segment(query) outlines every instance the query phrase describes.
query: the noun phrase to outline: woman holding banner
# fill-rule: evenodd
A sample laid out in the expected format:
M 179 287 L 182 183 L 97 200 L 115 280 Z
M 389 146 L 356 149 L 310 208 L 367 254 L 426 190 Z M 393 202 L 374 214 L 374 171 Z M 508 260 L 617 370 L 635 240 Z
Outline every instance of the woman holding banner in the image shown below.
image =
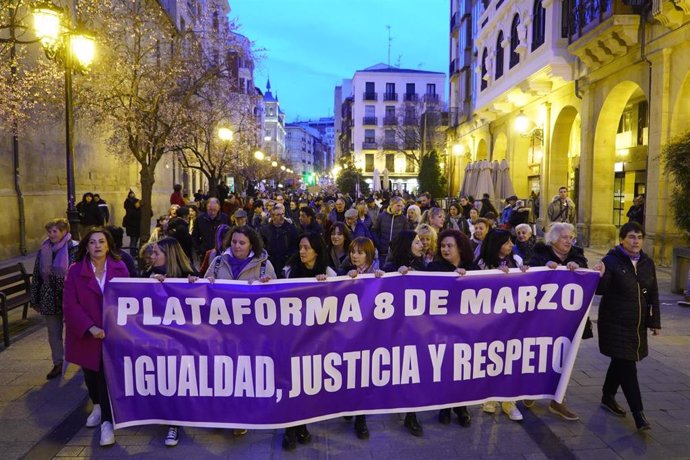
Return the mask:
M 486 236 L 481 246 L 480 255 L 477 264 L 482 270 L 498 269 L 506 273 L 512 268 L 519 268 L 523 271 L 527 271 L 527 266 L 523 265 L 523 261 L 521 257 L 513 253 L 513 245 L 510 232 L 505 230 L 497 229 L 489 232 Z M 502 401 L 501 406 L 503 411 L 512 421 L 523 421 L 523 415 L 517 407 L 515 401 Z M 496 401 L 487 401 L 482 405 L 482 410 L 487 413 L 492 414 L 496 413 Z
M 404 275 L 412 270 L 421 271 L 426 271 L 426 265 L 424 259 L 424 253 L 423 244 L 415 231 L 409 230 L 403 230 L 398 235 L 391 243 L 391 249 L 390 259 L 385 265 L 383 269 L 386 272 L 397 272 Z M 404 425 L 413 436 L 419 437 L 423 435 L 423 429 L 417 420 L 416 413 L 407 413 L 404 421 Z
M 284 269 L 284 277 L 289 279 L 300 278 L 311 278 L 315 277 L 317 281 L 323 281 L 328 277 L 337 276 L 334 270 L 329 267 L 329 256 L 327 247 L 323 239 L 319 234 L 313 233 L 306 233 L 299 236 L 298 241 L 299 241 L 298 252 L 289 259 Z M 282 445 L 283 449 L 290 451 L 295 449 L 298 442 L 305 445 L 311 441 L 311 436 L 305 424 L 296 426 L 286 428 L 283 439 Z
M 194 282 L 198 274 L 193 268 L 189 260 L 178 241 L 172 237 L 165 237 L 154 244 L 152 256 L 152 268 L 143 276 L 154 278 L 162 282 L 168 277 L 175 278 L 188 278 L 190 282 Z M 167 434 L 164 442 L 166 446 L 173 447 L 177 445 L 179 441 L 180 430 L 178 426 L 169 426 Z
M 438 239 L 440 242 L 436 251 L 436 259 L 427 266 L 427 271 L 450 272 L 455 272 L 462 276 L 469 270 L 478 270 L 477 265 L 473 261 L 474 254 L 467 236 L 459 230 L 453 229 L 448 229 L 441 232 Z M 463 406 L 453 407 L 453 411 L 458 416 L 458 420 L 461 426 L 465 427 L 469 427 L 471 423 L 471 415 L 467 407 Z M 439 410 L 438 418 L 440 423 L 446 425 L 450 424 L 451 418 L 451 408 Z
M 575 235 L 575 228 L 571 223 L 557 222 L 552 224 L 545 237 L 545 243 L 538 243 L 534 246 L 532 255 L 528 262 L 528 266 L 545 266 L 554 270 L 559 266 L 565 266 L 570 270 L 575 270 L 579 268 L 587 268 L 587 261 L 583 249 L 574 245 Z M 565 403 L 559 403 L 553 400 L 549 404 L 548 410 L 568 421 L 579 421 L 579 416 L 571 410 Z M 583 338 L 591 338 L 591 323 L 588 319 Z M 534 400 L 524 400 L 525 407 L 532 408 Z
M 346 275 L 352 278 L 356 278 L 360 274 L 373 274 L 378 278 L 382 277 L 384 272 L 378 269 L 376 264 L 377 260 L 376 251 L 373 241 L 366 237 L 357 237 L 349 244 L 348 257 L 341 268 L 340 275 Z M 366 422 L 366 415 L 356 415 L 354 422 L 354 430 L 358 439 L 369 439 L 369 431 Z
M 113 277 L 128 277 L 129 273 L 127 267 L 114 252 L 115 244 L 111 235 L 104 228 L 94 227 L 89 230 L 79 243 L 75 263 L 70 266 L 64 283 L 63 300 L 63 310 L 65 325 L 65 359 L 82 367 L 89 396 L 94 405 L 86 423 L 87 427 L 101 426 L 100 445 L 107 446 L 116 443 L 112 421 L 112 416 L 102 358 L 102 345 L 105 334 L 103 327 L 103 293 L 106 285 Z
M 615 396 L 620 386 L 630 408 L 638 431 L 648 430 L 652 427 L 644 415 L 640 389 L 637 374 L 636 363 L 648 355 L 647 329 L 651 329 L 652 335 L 658 335 L 660 330 L 660 314 L 658 288 L 654 262 L 642 250 L 644 230 L 638 222 L 628 222 L 622 226 L 619 232 L 620 245 L 613 249 L 593 268 L 602 274 L 597 290 L 602 296 L 599 308 L 598 328 L 600 352 L 611 359 L 602 390 L 601 406 L 615 415 L 622 417 L 626 415 L 624 409 L 616 403 Z

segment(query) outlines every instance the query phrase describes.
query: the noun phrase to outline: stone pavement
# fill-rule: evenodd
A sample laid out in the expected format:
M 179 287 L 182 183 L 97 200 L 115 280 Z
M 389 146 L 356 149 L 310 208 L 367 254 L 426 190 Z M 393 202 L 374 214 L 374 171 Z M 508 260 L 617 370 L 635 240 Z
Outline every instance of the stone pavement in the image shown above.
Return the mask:
M 339 418 L 310 425 L 314 441 L 290 454 L 281 450 L 282 430 L 256 430 L 235 439 L 229 430 L 183 428 L 180 444 L 172 449 L 162 445 L 167 427 L 151 426 L 130 428 L 116 431 L 117 444 L 109 449 L 98 447 L 98 430 L 83 428 L 89 407 L 81 373 L 71 365 L 62 380 L 45 381 L 45 375 L 51 367 L 46 331 L 39 316 L 32 312 L 24 322 L 16 309 L 10 315 L 13 325 L 12 346 L 0 352 L 0 459 L 82 458 L 239 458 L 254 459 L 277 458 L 348 458 L 372 459 L 463 458 L 530 459 L 553 458 L 619 459 L 648 458 L 653 459 L 690 458 L 690 309 L 676 306 L 679 296 L 670 294 L 670 272 L 661 268 L 659 276 L 662 299 L 662 335 L 650 338 L 650 356 L 639 364 L 639 376 L 646 413 L 654 428 L 643 434 L 636 433 L 630 415 L 620 420 L 599 407 L 600 392 L 609 359 L 599 354 L 596 339 L 583 341 L 568 390 L 568 405 L 582 417 L 578 422 L 566 422 L 548 412 L 546 403 L 540 400 L 531 410 L 519 405 L 525 417 L 522 423 L 511 422 L 506 416 L 483 414 L 479 407 L 472 407 L 473 423 L 469 429 L 455 424 L 443 426 L 436 421 L 436 412 L 423 412 L 418 416 L 425 429 L 424 438 L 414 438 L 403 429 L 401 416 L 396 414 L 368 416 L 371 438 L 367 441 L 356 440 L 351 423 Z M 586 250 L 592 264 L 602 255 L 596 251 Z M 33 263 L 33 257 L 24 259 L 28 269 Z M 591 315 L 595 319 L 597 315 L 596 299 Z M 627 409 L 623 396 L 619 393 L 618 400 Z

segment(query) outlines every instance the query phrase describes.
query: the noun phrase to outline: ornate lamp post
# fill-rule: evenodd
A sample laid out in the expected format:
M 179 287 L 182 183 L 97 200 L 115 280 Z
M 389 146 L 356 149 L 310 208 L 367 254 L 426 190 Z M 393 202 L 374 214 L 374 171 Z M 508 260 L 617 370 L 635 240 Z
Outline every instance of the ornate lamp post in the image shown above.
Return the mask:
M 75 206 L 75 185 L 73 135 L 74 118 L 73 109 L 72 82 L 72 71 L 85 72 L 93 60 L 95 52 L 95 41 L 91 35 L 63 23 L 66 16 L 62 10 L 51 3 L 41 3 L 34 8 L 34 30 L 44 49 L 47 57 L 64 65 L 65 83 L 65 132 L 67 188 L 67 215 L 73 235 L 78 235 L 79 216 Z

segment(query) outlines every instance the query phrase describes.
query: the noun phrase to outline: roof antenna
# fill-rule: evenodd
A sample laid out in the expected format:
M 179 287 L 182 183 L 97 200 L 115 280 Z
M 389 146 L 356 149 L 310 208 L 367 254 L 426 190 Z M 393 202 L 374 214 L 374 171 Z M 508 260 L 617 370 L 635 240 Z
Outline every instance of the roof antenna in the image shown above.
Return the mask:
M 388 32 L 388 58 L 387 62 L 389 67 L 390 67 L 391 61 L 390 62 L 391 46 L 392 41 L 391 32 L 391 26 L 389 25 L 384 26 L 387 28 Z

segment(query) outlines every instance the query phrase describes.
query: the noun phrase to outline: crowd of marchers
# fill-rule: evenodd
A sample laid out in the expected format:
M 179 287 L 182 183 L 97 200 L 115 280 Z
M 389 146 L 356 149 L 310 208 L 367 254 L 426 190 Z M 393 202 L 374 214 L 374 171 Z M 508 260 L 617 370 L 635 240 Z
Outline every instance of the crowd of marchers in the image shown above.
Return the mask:
M 380 277 L 386 272 L 407 273 L 411 271 L 454 272 L 463 277 L 470 270 L 528 270 L 530 266 L 565 267 L 571 270 L 587 269 L 589 263 L 575 241 L 576 209 L 564 186 L 546 211 L 543 239 L 539 238 L 525 203 L 513 195 L 498 206 L 486 195 L 480 200 L 462 196 L 440 208 L 429 194 L 384 193 L 353 197 L 342 193 L 327 194 L 263 192 L 253 196 L 237 196 L 221 186 L 218 197 L 206 197 L 199 191 L 192 202 L 175 185 L 168 214 L 159 217 L 148 241 L 140 241 L 141 204 L 132 190 L 123 204 L 125 213 L 122 226 L 106 225 L 109 218 L 100 216 L 97 195 L 85 194 L 80 213 L 95 220 L 82 220 L 81 240 L 73 240 L 67 219 L 55 218 L 45 223 L 46 236 L 37 255 L 32 287 L 32 306 L 45 317 L 53 363 L 48 379 L 61 377 L 64 360 L 81 366 L 93 408 L 85 425 L 100 428 L 100 445 L 113 445 L 115 437 L 102 356 L 103 330 L 102 305 L 104 288 L 113 277 L 187 278 L 194 283 L 199 277 L 264 282 L 279 278 L 314 278 L 321 281 L 337 275 L 352 277 L 367 273 Z M 625 417 L 627 412 L 615 399 L 620 386 L 638 430 L 651 429 L 644 412 L 635 364 L 648 354 L 647 329 L 658 335 L 660 327 L 658 292 L 654 263 L 642 250 L 644 228 L 633 218 L 619 229 L 619 244 L 592 267 L 601 274 L 597 293 L 602 295 L 597 323 L 600 352 L 611 359 L 602 390 L 601 406 L 616 416 Z M 486 401 L 480 409 L 487 413 L 503 412 L 513 422 L 524 419 L 517 401 L 502 402 Z M 288 451 L 312 440 L 306 424 L 285 429 L 282 446 Z M 438 423 L 450 425 L 453 412 L 462 427 L 470 426 L 473 418 L 469 407 L 460 406 L 439 410 Z M 573 423 L 580 417 L 563 402 L 548 401 L 548 411 Z M 423 436 L 423 428 L 413 411 L 404 416 L 404 427 L 414 436 Z M 365 414 L 354 417 L 354 434 L 361 440 L 370 437 Z M 164 445 L 176 446 L 181 436 L 181 427 L 169 426 Z M 519 406 L 530 409 L 536 401 L 521 401 Z M 594 336 L 589 321 L 583 338 Z M 232 434 L 240 437 L 247 430 L 235 429 Z M 129 237 L 129 246 L 123 248 L 124 233 Z

